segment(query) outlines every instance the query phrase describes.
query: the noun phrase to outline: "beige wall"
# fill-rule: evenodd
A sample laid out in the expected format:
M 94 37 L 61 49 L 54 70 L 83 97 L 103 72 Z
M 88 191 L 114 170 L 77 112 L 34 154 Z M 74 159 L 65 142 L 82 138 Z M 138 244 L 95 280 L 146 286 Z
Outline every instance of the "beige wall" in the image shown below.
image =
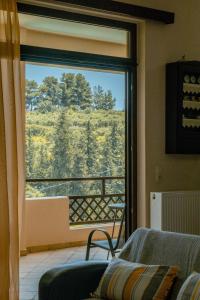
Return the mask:
M 165 64 L 169 62 L 180 60 L 184 54 L 187 60 L 200 60 L 200 20 L 199 16 L 200 8 L 200 0 L 194 0 L 131 0 L 129 1 L 121 1 L 175 12 L 175 23 L 170 25 L 166 25 L 156 22 L 149 21 L 139 25 L 139 53 L 138 60 L 139 66 L 138 71 L 138 130 L 139 134 L 138 151 L 138 217 L 138 225 L 149 225 L 149 192 L 154 191 L 185 190 L 200 190 L 200 156 L 196 155 L 169 155 L 165 154 Z
M 47 249 L 71 246 L 81 244 L 85 244 L 88 238 L 89 233 L 94 229 L 103 229 L 107 231 L 111 234 L 112 232 L 112 227 L 113 223 L 103 224 L 93 224 L 85 226 L 70 226 L 69 221 L 69 201 L 68 197 L 60 197 L 32 198 L 26 200 L 26 208 L 24 228 L 24 232 L 25 242 L 23 250 L 35 251 Z M 105 239 L 105 235 L 99 232 L 94 235 L 94 239 Z M 119 225 L 116 225 L 115 236 L 118 234 Z
M 21 44 L 43 47 L 65 50 L 81 52 L 97 54 L 114 56 L 121 57 L 127 57 L 127 53 L 128 49 L 126 45 L 115 43 L 106 42 L 87 39 L 84 39 L 67 36 L 53 34 L 42 32 L 21 28 L 20 33 L 20 40 Z

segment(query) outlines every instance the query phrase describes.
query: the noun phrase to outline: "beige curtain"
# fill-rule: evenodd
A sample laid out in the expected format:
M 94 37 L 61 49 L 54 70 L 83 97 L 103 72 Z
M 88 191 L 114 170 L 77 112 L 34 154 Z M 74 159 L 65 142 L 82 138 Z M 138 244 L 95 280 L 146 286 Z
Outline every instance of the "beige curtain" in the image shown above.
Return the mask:
M 24 188 L 23 145 L 23 110 L 21 94 L 20 77 L 20 69 L 19 26 L 15 0 L 0 0 L 0 300 L 15 300 L 19 299 L 18 293 L 19 279 L 19 237 L 20 221 L 22 212 L 17 210 L 22 206 L 24 196 Z

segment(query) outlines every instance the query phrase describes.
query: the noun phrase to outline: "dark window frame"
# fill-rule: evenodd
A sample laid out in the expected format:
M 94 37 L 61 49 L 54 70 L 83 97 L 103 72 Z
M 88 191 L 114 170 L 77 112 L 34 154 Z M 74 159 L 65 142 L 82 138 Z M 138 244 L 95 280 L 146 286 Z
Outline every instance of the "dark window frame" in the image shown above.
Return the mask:
M 87 24 L 92 24 L 114 28 L 126 29 L 130 34 L 130 50 L 131 48 L 130 58 L 123 58 L 101 55 L 62 50 L 52 49 L 25 45 L 21 45 L 21 61 L 66 65 L 71 66 L 88 67 L 100 69 L 115 70 L 126 72 L 126 101 L 125 114 L 126 122 L 125 126 L 126 134 L 125 148 L 126 158 L 126 171 L 125 176 L 127 201 L 126 199 L 126 239 L 137 227 L 137 112 L 136 90 L 137 82 L 136 70 L 137 66 L 136 59 L 136 41 L 137 35 L 136 30 L 137 28 L 135 24 L 117 21 L 113 23 L 112 20 L 105 19 L 103 18 L 86 16 L 78 14 L 46 8 L 42 8 L 38 6 L 23 4 L 18 4 L 18 9 L 19 13 L 28 14 L 64 20 L 69 20 L 69 13 L 70 15 L 70 20 L 86 23 L 85 16 L 87 19 Z
M 85 7 L 102 11 L 119 13 L 125 15 L 139 18 L 152 20 L 166 24 L 173 24 L 175 19 L 175 14 L 172 12 L 142 6 L 126 3 L 122 3 L 117 1 L 107 0 L 100 0 L 102 1 L 96 0 L 54 0 L 61 2 L 65 4 L 69 4 L 84 8 Z

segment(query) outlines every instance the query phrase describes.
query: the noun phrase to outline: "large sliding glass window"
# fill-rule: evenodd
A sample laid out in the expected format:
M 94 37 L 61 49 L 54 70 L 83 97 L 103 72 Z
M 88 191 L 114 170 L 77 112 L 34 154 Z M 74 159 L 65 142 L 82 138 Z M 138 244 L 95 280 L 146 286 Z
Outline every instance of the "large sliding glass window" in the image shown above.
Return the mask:
M 26 197 L 45 197 L 61 195 L 70 195 L 70 223 L 74 224 L 108 222 L 113 220 L 113 213 L 109 208 L 110 203 L 126 202 L 126 222 L 129 233 L 136 227 L 136 180 L 136 107 L 135 94 L 136 78 L 135 74 L 136 60 L 136 28 L 134 24 L 96 18 L 92 21 L 82 22 L 80 15 L 69 21 L 62 11 L 62 18 L 58 16 L 58 11 L 42 8 L 32 14 L 30 9 L 26 15 L 26 9 L 20 13 L 21 38 L 21 58 L 25 65 L 26 93 L 26 170 L 27 176 Z M 121 212 L 117 215 L 120 219 Z

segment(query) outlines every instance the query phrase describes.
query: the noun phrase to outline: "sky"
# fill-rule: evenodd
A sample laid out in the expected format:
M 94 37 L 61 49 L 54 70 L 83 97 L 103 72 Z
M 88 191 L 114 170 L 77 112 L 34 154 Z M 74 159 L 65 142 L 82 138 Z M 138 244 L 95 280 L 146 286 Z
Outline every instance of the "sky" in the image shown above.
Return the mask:
M 26 63 L 26 79 L 31 80 L 35 80 L 39 85 L 46 76 L 54 76 L 59 79 L 62 73 L 73 73 L 75 74 L 80 73 L 85 76 L 86 80 L 90 83 L 91 88 L 98 85 L 102 86 L 105 91 L 110 89 L 113 95 L 116 99 L 116 109 L 120 110 L 124 109 L 125 89 L 125 73 L 118 73 L 114 72 L 114 73 L 102 71 L 97 71 L 81 69 L 74 69 L 66 67 L 51 66 L 47 65 L 38 64 L 34 64 Z

